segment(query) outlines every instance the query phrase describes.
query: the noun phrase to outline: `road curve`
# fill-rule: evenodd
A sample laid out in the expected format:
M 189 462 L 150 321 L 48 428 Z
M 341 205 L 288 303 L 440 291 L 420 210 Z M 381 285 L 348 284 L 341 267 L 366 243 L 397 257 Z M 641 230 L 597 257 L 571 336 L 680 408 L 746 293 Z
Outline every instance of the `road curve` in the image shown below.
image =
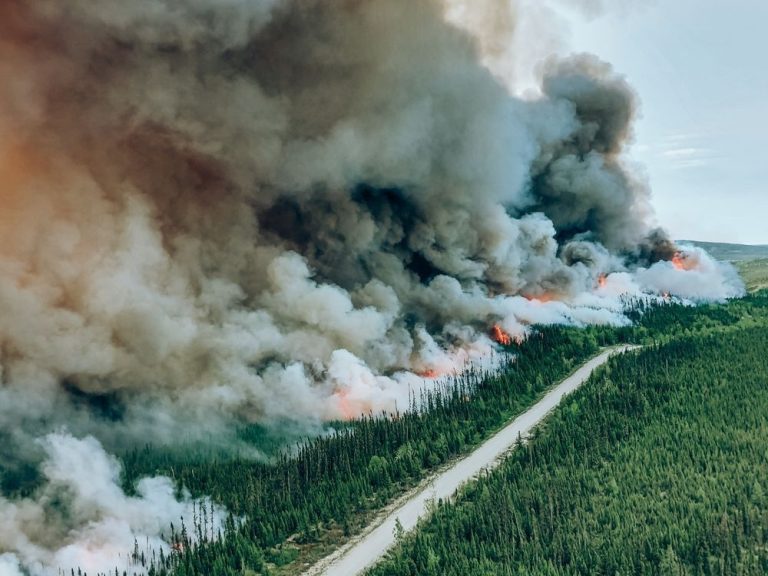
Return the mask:
M 537 403 L 469 454 L 435 476 L 422 488 L 386 516 L 373 528 L 311 567 L 303 576 L 350 576 L 362 573 L 376 563 L 395 542 L 395 527 L 398 520 L 406 532 L 413 529 L 420 518 L 424 517 L 431 502 L 450 499 L 463 484 L 475 477 L 483 470 L 493 469 L 501 462 L 502 456 L 514 446 L 519 435 L 525 437 L 550 412 L 558 405 L 564 396 L 572 392 L 588 379 L 593 370 L 605 363 L 611 355 L 628 350 L 632 346 L 621 346 L 603 352 L 585 363 L 569 377 L 553 388 Z

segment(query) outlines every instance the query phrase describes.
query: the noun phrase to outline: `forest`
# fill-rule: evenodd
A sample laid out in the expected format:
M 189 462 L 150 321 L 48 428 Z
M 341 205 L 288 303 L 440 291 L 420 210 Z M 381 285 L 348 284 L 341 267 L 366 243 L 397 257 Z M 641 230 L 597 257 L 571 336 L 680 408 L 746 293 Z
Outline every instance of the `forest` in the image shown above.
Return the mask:
M 548 425 L 500 471 L 464 493 L 458 506 L 441 506 L 434 520 L 414 537 L 404 540 L 397 551 L 375 574 L 469 573 L 466 566 L 484 566 L 478 573 L 559 573 L 554 566 L 569 565 L 576 574 L 588 562 L 605 562 L 607 573 L 653 573 L 660 563 L 659 549 L 684 570 L 698 546 L 709 546 L 703 566 L 745 558 L 715 542 L 700 543 L 696 531 L 708 527 L 710 509 L 684 522 L 670 514 L 652 541 L 630 531 L 625 536 L 643 552 L 623 554 L 596 526 L 630 529 L 618 500 L 609 508 L 608 499 L 641 491 L 632 513 L 641 524 L 656 516 L 641 503 L 665 504 L 683 516 L 688 495 L 670 490 L 681 483 L 696 490 L 694 496 L 727 515 L 729 531 L 742 512 L 755 530 L 768 529 L 768 521 L 751 502 L 735 483 L 731 495 L 742 497 L 738 505 L 708 498 L 707 484 L 685 482 L 693 470 L 666 468 L 665 462 L 704 464 L 710 453 L 663 457 L 651 450 L 673 423 L 695 441 L 709 429 L 704 417 L 711 411 L 724 415 L 737 413 L 724 391 L 739 377 L 745 394 L 766 371 L 762 356 L 768 336 L 768 293 L 758 293 L 724 304 L 686 306 L 673 301 L 653 306 L 638 301 L 629 305 L 633 325 L 620 328 L 539 326 L 525 342 L 508 346 L 509 358 L 499 372 L 469 371 L 446 380 L 442 386 L 417 400 L 426 408 L 386 417 L 372 415 L 350 423 L 332 423 L 326 433 L 285 447 L 267 429 L 252 425 L 240 428 L 241 439 L 273 454 L 268 462 L 200 446 L 163 447 L 150 445 L 122 454 L 124 488 L 131 492 L 140 476 L 166 474 L 195 495 L 207 495 L 233 514 L 222 533 L 212 533 L 206 509 L 168 529 L 173 552 L 168 555 L 133 542 L 132 560 L 137 570 L 158 576 L 296 574 L 362 529 L 375 512 L 443 464 L 469 451 L 602 347 L 625 342 L 646 344 L 646 351 L 612 363 L 610 369 L 575 395 Z M 666 475 L 664 497 L 643 491 L 651 479 L 637 473 L 648 468 Z M 682 408 L 701 409 L 701 414 L 679 413 L 677 421 L 661 410 L 679 399 Z M 632 484 L 624 476 L 623 457 L 635 467 Z M 504 493 L 505 514 L 491 513 L 482 506 L 498 506 Z M 521 543 L 535 542 L 528 556 L 517 558 Z M 694 446 L 671 438 L 661 446 Z M 584 483 L 577 492 L 569 489 L 574 479 Z M 511 483 L 523 469 L 526 481 Z M 741 539 L 738 546 L 753 546 L 753 540 Z M 713 476 L 712 487 L 728 479 Z M 757 555 L 750 566 L 764 566 Z M 706 405 L 698 396 L 706 389 Z M 757 403 L 751 417 L 759 418 Z M 720 381 L 723 394 L 714 394 Z M 474 525 L 480 515 L 487 519 Z
M 434 516 L 412 535 L 404 538 L 386 560 L 369 573 L 374 576 L 445 574 L 635 574 L 662 575 L 767 574 L 768 566 L 768 499 L 765 494 L 768 463 L 768 328 L 765 324 L 685 334 L 614 359 L 562 405 L 530 441 L 518 449 L 497 471 L 466 487 L 454 504 L 438 503 Z
M 129 490 L 138 478 L 153 473 L 168 474 L 195 493 L 210 495 L 236 516 L 246 518 L 243 524 L 231 528 L 223 538 L 205 538 L 205 526 L 195 528 L 204 536 L 192 547 L 187 535 L 173 534 L 172 539 L 181 539 L 177 549 L 185 551 L 168 558 L 149 552 L 137 554 L 138 564 L 150 564 L 156 574 L 241 574 L 246 569 L 263 573 L 300 568 L 299 552 L 318 557 L 365 525 L 369 515 L 418 482 L 426 473 L 472 448 L 516 414 L 528 407 L 539 395 L 599 349 L 595 334 L 573 329 L 552 327 L 543 329 L 518 348 L 514 362 L 510 362 L 497 374 L 469 371 L 447 380 L 442 387 L 420 399 L 423 410 L 411 410 L 391 417 L 371 416 L 349 423 L 335 423 L 335 433 L 306 440 L 290 450 L 280 451 L 273 461 L 266 463 L 239 456 L 214 457 L 206 450 L 175 448 L 166 451 L 149 446 L 124 456 L 124 486 Z M 254 427 L 244 428 L 240 434 L 257 442 L 265 432 Z

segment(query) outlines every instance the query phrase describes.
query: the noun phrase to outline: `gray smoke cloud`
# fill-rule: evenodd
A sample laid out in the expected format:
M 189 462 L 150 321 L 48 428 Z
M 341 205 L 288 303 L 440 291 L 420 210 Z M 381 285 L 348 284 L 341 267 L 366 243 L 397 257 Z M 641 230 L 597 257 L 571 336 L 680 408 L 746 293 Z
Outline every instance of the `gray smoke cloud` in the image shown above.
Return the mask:
M 0 435 L 7 467 L 26 454 L 40 454 L 35 439 L 65 424 L 76 437 L 94 433 L 109 451 L 150 437 L 158 442 L 225 431 L 232 421 L 272 423 L 291 419 L 309 427 L 327 420 L 407 407 L 410 393 L 431 383 L 424 375 L 442 374 L 487 357 L 493 345 L 488 335 L 494 323 L 520 337 L 535 323 L 624 323 L 619 295 L 673 292 L 692 299 L 721 299 L 741 293 L 739 281 L 698 251 L 685 268 L 670 263 L 678 248 L 654 224 L 647 185 L 621 159 L 636 109 L 636 96 L 621 76 L 593 56 L 579 55 L 546 64 L 539 98 L 516 98 L 488 63 L 505 55 L 504 37 L 517 33 L 518 10 L 451 0 L 185 0 L 100 1 L 6 0 L 0 6 L 0 300 Z M 0 551 L 19 552 L 19 545 L 0 541 Z
M 483 42 L 445 20 L 458 2 L 263 1 L 103 2 L 33 2 L 6 1 L 0 9 L 0 52 L 5 83 L 0 92 L 3 200 L 0 294 L 3 420 L 22 428 L 43 417 L 88 431 L 89 411 L 72 398 L 116 400 L 124 426 L 167 434 L 171 412 L 214 422 L 216 413 L 265 422 L 285 418 L 320 420 L 341 416 L 336 396 L 346 385 L 333 379 L 331 365 L 347 355 L 375 375 L 372 391 L 414 387 L 413 371 L 427 370 L 440 356 L 489 345 L 485 334 L 493 321 L 513 326 L 537 321 L 534 314 L 519 323 L 508 302 L 521 297 L 568 302 L 593 289 L 600 274 L 647 266 L 673 256 L 676 247 L 653 227 L 648 188 L 620 157 L 636 110 L 636 96 L 623 78 L 594 56 L 578 55 L 546 65 L 540 99 L 515 98 L 480 60 Z M 515 29 L 514 10 L 498 14 L 487 5 L 471 27 L 476 33 L 495 23 L 484 42 L 492 48 Z M 384 406 L 373 400 L 360 408 L 393 409 L 397 403 L 387 392 Z

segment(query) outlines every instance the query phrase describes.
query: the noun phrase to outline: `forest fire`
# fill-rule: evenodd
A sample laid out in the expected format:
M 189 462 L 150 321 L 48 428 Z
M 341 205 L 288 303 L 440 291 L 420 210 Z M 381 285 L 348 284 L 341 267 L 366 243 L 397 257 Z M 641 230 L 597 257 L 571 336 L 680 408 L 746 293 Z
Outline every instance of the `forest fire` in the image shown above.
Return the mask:
M 343 420 L 351 420 L 359 415 L 351 404 L 348 391 L 341 389 L 337 391 L 336 395 L 339 401 L 338 404 L 341 415 Z
M 543 304 L 550 302 L 560 300 L 561 298 L 558 294 L 549 292 L 543 292 L 540 294 L 533 295 L 529 294 L 522 295 L 529 301 Z
M 492 329 L 492 338 L 498 343 L 504 346 L 509 346 L 512 342 L 512 337 L 506 332 L 497 324 L 495 324 Z
M 671 261 L 673 266 L 678 270 L 686 270 L 685 261 L 684 256 L 682 252 L 676 252 Z
M 3 447 L 0 476 L 33 466 L 43 486 L 24 498 L 5 498 L 6 481 L 0 484 L 0 576 L 9 557 L 22 574 L 78 573 L 78 562 L 91 573 L 109 573 L 133 541 L 191 556 L 199 539 L 170 544 L 162 533 L 182 515 L 190 519 L 209 486 L 207 473 L 191 474 L 190 495 L 173 488 L 175 478 L 151 477 L 142 490 L 123 491 L 120 456 L 158 437 L 179 448 L 200 443 L 263 457 L 238 434 L 243 422 L 290 441 L 335 430 L 337 422 L 424 409 L 455 381 L 471 393 L 474 382 L 528 356 L 524 342 L 540 326 L 627 326 L 632 301 L 669 290 L 681 301 L 718 300 L 743 293 L 738 276 L 693 245 L 676 245 L 654 222 L 649 189 L 624 158 L 638 99 L 622 73 L 594 56 L 581 53 L 543 60 L 525 97 L 497 46 L 517 47 L 517 23 L 533 26 L 519 35 L 521 45 L 538 26 L 538 12 L 517 18 L 525 3 L 460 0 L 317 1 L 287 0 L 0 1 L 0 350 L 0 436 L 15 439 Z M 284 514 L 304 516 L 289 497 L 264 533 L 277 534 Z M 259 522 L 261 497 L 249 498 L 242 518 Z M 453 13 L 466 13 L 466 27 L 452 21 Z M 225 510 L 215 521 L 225 527 Z

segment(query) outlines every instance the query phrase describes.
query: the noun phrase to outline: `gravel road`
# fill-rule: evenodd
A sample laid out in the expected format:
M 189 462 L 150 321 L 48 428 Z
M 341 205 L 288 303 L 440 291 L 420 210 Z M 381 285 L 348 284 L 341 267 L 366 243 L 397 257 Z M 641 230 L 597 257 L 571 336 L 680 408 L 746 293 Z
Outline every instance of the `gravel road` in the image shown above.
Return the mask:
M 376 563 L 395 542 L 395 527 L 398 520 L 406 532 L 414 528 L 420 518 L 424 517 L 431 502 L 450 499 L 463 484 L 477 476 L 481 471 L 493 469 L 501 462 L 503 455 L 515 445 L 518 435 L 526 437 L 535 426 L 557 406 L 564 396 L 572 392 L 585 382 L 594 369 L 605 363 L 611 355 L 629 350 L 630 345 L 607 350 L 588 361 L 562 382 L 547 393 L 542 399 L 468 455 L 437 474 L 423 487 L 377 522 L 363 534 L 310 568 L 304 576 L 350 576 L 362 573 Z

